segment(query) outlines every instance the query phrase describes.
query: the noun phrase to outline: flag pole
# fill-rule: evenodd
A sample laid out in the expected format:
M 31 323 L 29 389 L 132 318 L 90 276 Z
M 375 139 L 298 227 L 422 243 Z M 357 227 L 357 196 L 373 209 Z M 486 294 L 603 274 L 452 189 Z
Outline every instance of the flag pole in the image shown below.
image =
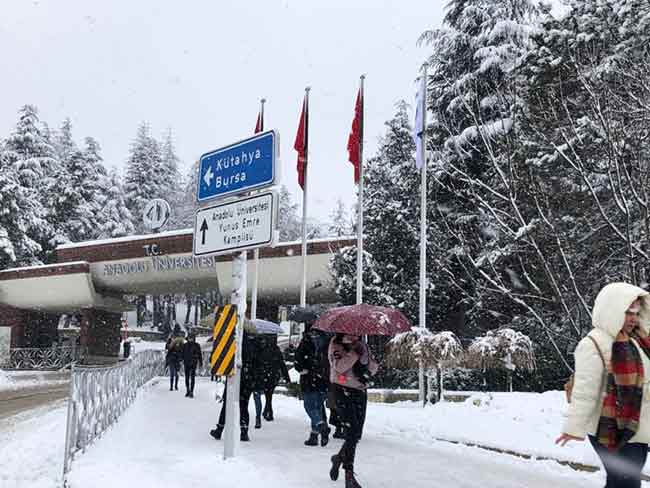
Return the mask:
M 301 288 L 300 303 L 301 307 L 306 307 L 306 301 L 307 267 L 307 213 L 308 191 L 308 175 L 309 171 L 308 158 L 309 120 L 309 97 L 310 87 L 305 87 L 305 121 L 304 132 L 305 136 L 304 143 L 303 180 L 304 184 L 303 193 L 303 203 L 302 208 L 303 212 L 302 221 L 302 273 Z
M 427 75 L 428 65 L 426 62 L 423 66 L 422 91 L 420 103 L 422 104 L 420 108 L 421 124 L 422 128 L 419 157 L 421 162 L 421 217 L 420 240 L 420 279 L 419 302 L 419 326 L 426 329 L 426 292 L 427 286 L 426 265 L 427 251 L 426 247 L 427 241 L 426 235 L 427 225 L 427 170 L 426 147 L 426 123 Z M 420 362 L 419 369 L 419 399 L 423 406 L 426 401 L 424 365 Z
M 363 125 L 364 119 L 364 85 L 365 75 L 360 76 L 360 90 L 361 110 L 360 125 L 359 148 L 359 173 L 358 196 L 357 221 L 357 279 L 356 302 L 358 304 L 363 303 L 363 213 L 364 174 L 363 167 L 363 139 L 364 129 Z
M 254 249 L 254 261 L 255 265 L 254 268 L 251 305 L 251 312 L 250 316 L 252 320 L 257 318 L 258 283 L 259 273 L 259 248 Z M 263 98 L 260 101 L 260 123 L 259 132 L 264 132 L 264 105 L 267 99 Z

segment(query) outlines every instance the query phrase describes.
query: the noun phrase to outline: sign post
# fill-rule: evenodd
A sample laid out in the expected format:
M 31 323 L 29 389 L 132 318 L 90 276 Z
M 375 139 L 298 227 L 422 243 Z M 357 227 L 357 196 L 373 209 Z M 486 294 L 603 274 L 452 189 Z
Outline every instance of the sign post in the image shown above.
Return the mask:
M 230 303 L 237 307 L 234 374 L 228 378 L 227 385 L 226 416 L 224 434 L 224 459 L 235 457 L 240 441 L 240 421 L 239 404 L 242 362 L 243 326 L 247 304 L 247 250 L 274 245 L 277 233 L 278 192 L 273 190 L 258 192 L 276 184 L 279 178 L 278 169 L 279 138 L 275 131 L 269 131 L 205 154 L 200 158 L 197 193 L 197 202 L 204 207 L 198 209 L 195 216 L 193 251 L 195 257 L 210 255 L 233 254 L 232 268 L 233 290 Z M 204 206 L 212 201 L 229 197 L 227 201 Z
M 231 295 L 231 304 L 236 305 L 238 310 L 236 329 L 235 374 L 229 377 L 227 383 L 227 390 L 226 417 L 224 435 L 224 460 L 236 456 L 240 441 L 240 417 L 239 404 L 242 362 L 243 323 L 247 305 L 246 297 L 247 283 L 247 261 L 246 252 L 234 254 L 232 271 L 233 285 L 233 291 Z

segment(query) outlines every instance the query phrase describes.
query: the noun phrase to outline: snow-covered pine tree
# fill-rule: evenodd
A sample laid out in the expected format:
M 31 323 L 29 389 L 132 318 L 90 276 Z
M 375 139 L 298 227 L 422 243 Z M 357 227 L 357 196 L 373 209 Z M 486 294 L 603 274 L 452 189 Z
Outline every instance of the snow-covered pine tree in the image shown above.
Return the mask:
M 133 223 L 133 218 L 125 203 L 124 194 L 120 177 L 117 171 L 114 169 L 100 179 L 100 209 L 97 216 L 97 222 L 98 226 L 96 232 L 95 237 L 100 239 L 121 237 L 135 234 L 135 227 Z
M 182 181 L 181 191 L 180 191 L 174 207 L 173 206 L 169 226 L 170 229 L 182 229 L 194 227 L 194 217 L 197 206 L 196 195 L 197 189 L 198 171 L 199 163 L 197 160 L 186 173 L 185 177 Z
M 184 190 L 187 185 L 182 174 L 179 169 L 180 160 L 176 153 L 172 131 L 170 127 L 164 135 L 161 151 L 162 159 L 161 163 L 162 183 L 166 188 L 166 199 L 169 203 L 172 209 L 172 213 L 176 212 L 181 205 L 184 199 Z
M 286 187 L 282 185 L 279 192 L 278 227 L 280 234 L 280 242 L 292 241 L 301 239 L 302 235 L 302 220 L 298 213 L 299 205 L 293 202 L 291 195 Z
M 72 133 L 72 121 L 67 117 L 62 123 L 60 128 L 55 137 L 54 142 L 54 147 L 58 160 L 64 164 L 67 164 L 73 153 L 78 151 L 78 147 L 73 138 Z
M 49 132 L 44 133 L 41 126 L 36 107 L 29 105 L 24 105 L 19 111 L 19 117 L 16 126 L 5 141 L 2 148 L 2 154 L 3 166 L 11 167 L 13 171 L 11 177 L 15 178 L 20 186 L 22 195 L 19 200 L 30 202 L 29 209 L 24 210 L 27 217 L 25 231 L 26 236 L 40 246 L 40 251 L 38 255 L 31 255 L 35 247 L 31 244 L 24 246 L 25 251 L 32 250 L 18 260 L 22 262 L 34 263 L 51 260 L 53 247 L 50 241 L 54 231 L 49 221 L 49 213 L 46 203 L 51 195 L 56 191 L 55 176 L 61 173 L 60 164 L 55 157 L 55 152 L 49 140 Z
M 90 166 L 83 152 L 76 150 L 67 157 L 66 171 L 58 181 L 59 187 L 52 211 L 55 216 L 55 227 L 57 231 L 54 240 L 56 245 L 68 242 L 79 242 L 94 238 L 97 230 L 97 214 L 100 205 L 99 194 L 99 179 L 100 175 L 96 173 L 97 168 Z
M 143 122 L 138 129 L 136 137 L 131 146 L 126 168 L 126 174 L 124 180 L 125 202 L 134 219 L 134 223 L 137 232 L 144 232 L 145 228 L 142 222 L 142 211 L 147 202 L 155 198 L 165 198 L 168 182 L 163 180 L 162 157 L 160 145 L 150 134 L 150 129 L 147 123 Z
M 350 224 L 350 219 L 347 212 L 345 204 L 341 198 L 336 200 L 336 205 L 330 216 L 330 221 L 328 225 L 327 232 L 328 236 L 333 237 L 346 237 L 352 235 L 352 230 Z
M 38 201 L 31 198 L 31 192 L 21 185 L 15 168 L 8 164 L 2 164 L 2 152 L 0 149 L 0 270 L 23 265 L 40 264 L 39 255 L 42 249 L 39 243 L 30 236 L 32 228 L 41 218 L 42 210 Z

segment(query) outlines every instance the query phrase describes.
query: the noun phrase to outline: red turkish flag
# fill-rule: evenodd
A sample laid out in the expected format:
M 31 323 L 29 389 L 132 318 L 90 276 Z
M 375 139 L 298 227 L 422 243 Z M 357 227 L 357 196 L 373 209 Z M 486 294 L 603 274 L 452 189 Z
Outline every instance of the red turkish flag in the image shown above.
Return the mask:
M 299 125 L 294 144 L 294 149 L 298 152 L 297 163 L 298 180 L 300 187 L 304 190 L 304 180 L 305 168 L 307 161 L 306 154 L 307 156 L 308 128 L 308 118 L 306 100 L 303 100 L 302 112 L 301 113 Z
M 258 116 L 255 128 L 255 133 L 258 133 L 263 131 L 263 118 L 261 110 L 260 112 L 258 115 Z
M 359 184 L 360 168 L 360 147 L 362 136 L 362 132 L 363 102 L 361 90 L 359 90 L 356 101 L 355 108 L 355 115 L 352 124 L 352 128 L 349 137 L 347 147 L 349 154 L 349 160 L 353 165 L 355 169 L 354 182 Z

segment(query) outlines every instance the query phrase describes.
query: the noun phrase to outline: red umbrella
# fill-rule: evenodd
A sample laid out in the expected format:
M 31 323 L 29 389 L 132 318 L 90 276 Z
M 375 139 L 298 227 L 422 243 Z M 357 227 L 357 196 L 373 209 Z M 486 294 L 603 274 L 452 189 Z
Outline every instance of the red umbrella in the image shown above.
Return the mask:
M 381 335 L 392 336 L 411 329 L 411 325 L 403 313 L 396 309 L 364 304 L 334 308 L 329 310 L 321 315 L 312 327 L 327 332 L 343 333 L 353 335 Z

